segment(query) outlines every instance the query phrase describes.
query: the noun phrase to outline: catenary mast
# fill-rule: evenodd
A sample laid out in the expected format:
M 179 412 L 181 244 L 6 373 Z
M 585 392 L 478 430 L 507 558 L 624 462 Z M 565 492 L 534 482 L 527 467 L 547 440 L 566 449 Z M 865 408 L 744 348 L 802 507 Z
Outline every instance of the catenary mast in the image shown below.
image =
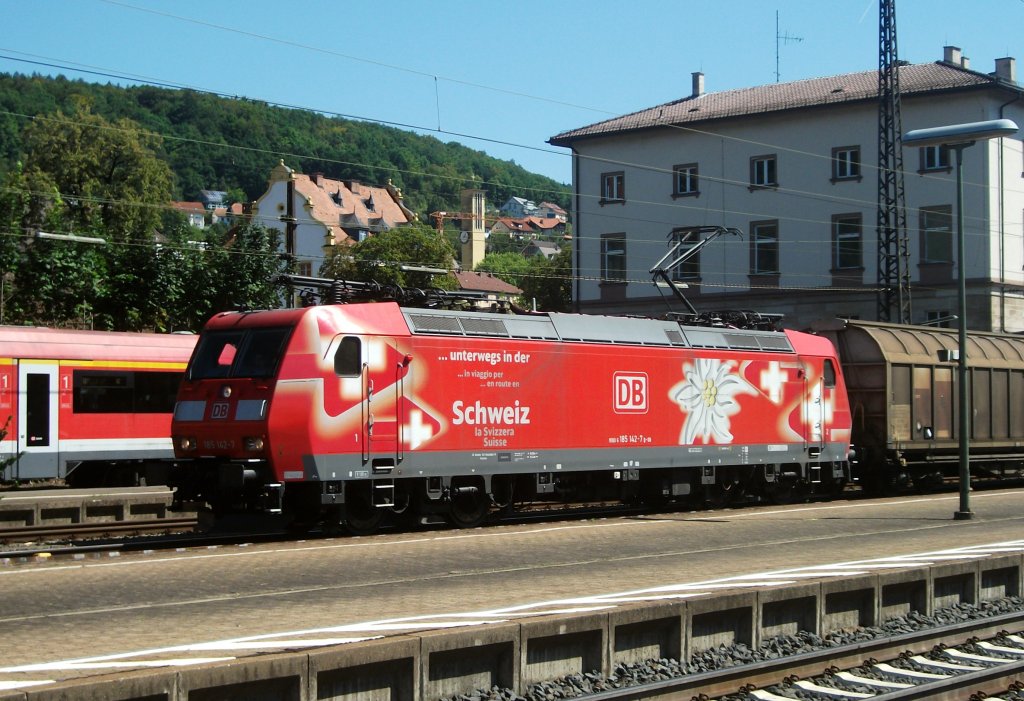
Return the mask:
M 911 304 L 909 280 L 909 260 L 903 176 L 902 133 L 895 6 L 895 0 L 880 0 L 878 97 L 879 107 L 877 232 L 878 238 L 877 292 L 878 308 L 878 320 L 908 324 L 911 320 Z

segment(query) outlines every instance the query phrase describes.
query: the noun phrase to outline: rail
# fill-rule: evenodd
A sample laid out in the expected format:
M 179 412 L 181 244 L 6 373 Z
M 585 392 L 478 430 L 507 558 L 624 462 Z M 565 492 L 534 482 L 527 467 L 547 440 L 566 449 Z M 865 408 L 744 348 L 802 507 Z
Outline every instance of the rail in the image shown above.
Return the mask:
M 922 654 L 939 646 L 964 645 L 977 638 L 994 637 L 1009 628 L 1024 628 L 1024 611 L 917 631 L 836 648 L 830 648 L 767 661 L 747 664 L 586 695 L 584 701 L 635 701 L 665 698 L 709 699 L 727 695 L 731 698 L 770 698 L 771 694 L 755 695 L 755 690 L 808 676 L 820 676 L 836 670 L 857 667 L 866 663 L 875 664 L 877 659 L 895 659 L 907 653 Z M 871 699 L 925 699 L 960 698 L 956 695 L 968 690 L 1007 688 L 1024 670 L 1024 645 L 1021 645 L 1019 660 L 1007 659 L 1006 663 L 918 684 L 909 688 L 877 693 Z M 815 695 L 801 688 L 801 698 L 810 699 Z M 837 693 L 832 698 L 854 698 L 851 694 L 844 695 Z

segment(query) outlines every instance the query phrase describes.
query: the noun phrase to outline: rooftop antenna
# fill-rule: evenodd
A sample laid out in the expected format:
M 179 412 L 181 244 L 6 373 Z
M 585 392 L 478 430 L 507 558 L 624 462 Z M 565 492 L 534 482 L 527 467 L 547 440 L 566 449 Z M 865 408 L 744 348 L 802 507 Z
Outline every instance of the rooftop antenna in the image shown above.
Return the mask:
M 779 66 L 780 44 L 798 43 L 803 41 L 803 37 L 792 36 L 787 32 L 781 35 L 779 28 L 779 13 L 776 9 L 776 50 L 775 54 L 776 62 L 776 68 L 775 75 L 777 84 L 781 76 Z

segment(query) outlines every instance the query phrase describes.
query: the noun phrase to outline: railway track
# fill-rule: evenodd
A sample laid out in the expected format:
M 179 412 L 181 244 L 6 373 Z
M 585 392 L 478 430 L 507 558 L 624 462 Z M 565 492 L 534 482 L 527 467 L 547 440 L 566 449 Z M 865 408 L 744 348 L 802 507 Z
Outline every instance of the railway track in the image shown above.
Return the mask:
M 900 700 L 945 699 L 1024 698 L 1016 695 L 1024 678 L 1024 633 L 1006 632 L 1024 630 L 1024 611 L 1021 611 L 838 647 L 805 653 L 590 694 L 583 697 L 587 701 L 635 701 L 659 699 L 681 699 L 729 701 L 830 701 L 856 699 Z
M 144 535 L 180 533 L 194 530 L 197 525 L 196 515 L 177 518 L 164 518 L 148 520 L 142 520 L 60 525 L 19 526 L 0 528 L 0 543 L 71 543 L 100 538 L 126 537 Z

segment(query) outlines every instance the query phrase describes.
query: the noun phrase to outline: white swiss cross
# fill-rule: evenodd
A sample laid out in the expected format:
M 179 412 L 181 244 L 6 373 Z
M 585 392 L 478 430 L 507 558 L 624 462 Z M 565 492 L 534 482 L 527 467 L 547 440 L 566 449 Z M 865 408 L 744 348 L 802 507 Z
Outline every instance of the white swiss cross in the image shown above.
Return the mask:
M 409 421 L 404 427 L 406 440 L 410 449 L 414 450 L 434 435 L 432 426 L 423 421 L 423 412 L 418 409 L 412 409 L 409 413 Z
M 788 379 L 789 373 L 781 368 L 781 364 L 777 361 L 771 361 L 767 370 L 762 370 L 760 374 L 761 389 L 766 392 L 773 403 L 778 404 L 781 402 L 783 385 Z

